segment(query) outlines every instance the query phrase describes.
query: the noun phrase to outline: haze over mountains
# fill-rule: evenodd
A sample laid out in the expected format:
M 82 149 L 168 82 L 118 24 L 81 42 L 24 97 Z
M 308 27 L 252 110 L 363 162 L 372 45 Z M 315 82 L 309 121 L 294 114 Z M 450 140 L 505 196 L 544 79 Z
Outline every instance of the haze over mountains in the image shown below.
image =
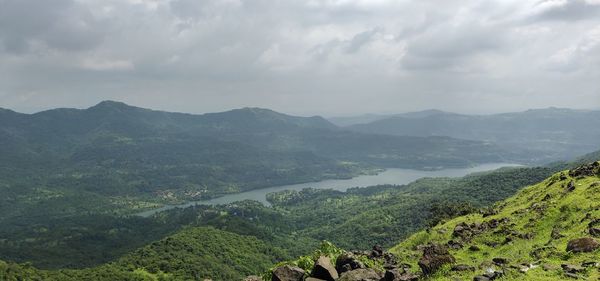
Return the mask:
M 347 123 L 346 129 L 358 132 L 404 136 L 449 136 L 455 138 L 484 141 L 493 143 L 507 149 L 519 149 L 525 147 L 538 150 L 538 155 L 544 155 L 536 161 L 548 161 L 569 159 L 576 155 L 584 154 L 597 148 L 600 131 L 596 130 L 600 125 L 600 111 L 586 110 L 576 110 L 560 108 L 549 108 L 545 109 L 537 109 L 520 112 L 485 115 L 466 115 L 433 110 L 387 116 L 378 116 L 377 120 L 354 120 L 353 124 Z M 343 123 L 349 120 L 332 119 Z

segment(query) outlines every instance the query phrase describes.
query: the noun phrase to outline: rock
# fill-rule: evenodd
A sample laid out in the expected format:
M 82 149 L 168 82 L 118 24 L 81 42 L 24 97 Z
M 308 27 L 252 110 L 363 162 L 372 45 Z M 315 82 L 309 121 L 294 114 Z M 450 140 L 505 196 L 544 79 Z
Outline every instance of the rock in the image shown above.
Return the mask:
M 592 220 L 588 225 L 588 233 L 593 236 L 596 237 L 600 237 L 600 219 L 594 219 L 596 220 Z
M 508 264 L 508 260 L 506 258 L 502 258 L 496 257 L 497 258 L 493 258 L 492 261 L 497 265 L 504 265 Z
M 561 266 L 564 272 L 569 273 L 580 273 L 584 271 L 585 270 L 583 267 L 579 266 L 566 264 L 562 264 Z
M 490 281 L 491 279 L 487 277 L 482 275 L 477 275 L 479 276 L 475 276 L 473 279 L 473 281 Z
M 342 273 L 340 277 L 337 281 L 380 281 L 381 277 L 375 270 L 371 269 L 370 269 L 360 268 L 362 269 L 358 269 Z
M 567 186 L 565 190 L 566 192 L 570 192 L 574 191 L 576 187 L 575 188 L 575 184 L 574 181 L 570 181 Z
M 452 266 L 451 270 L 454 271 L 475 271 L 475 268 L 472 266 L 467 265 L 463 264 L 460 264 Z
M 493 270 L 490 272 L 486 272 L 488 273 L 483 274 L 483 276 L 488 278 L 490 280 L 494 280 L 503 276 L 504 274 L 504 272 L 500 271 L 493 271 Z
M 395 268 L 398 266 L 398 262 L 396 256 L 393 255 L 393 254 L 385 252 L 383 256 L 384 261 L 383 266 L 386 269 L 390 269 Z
M 417 281 L 419 278 L 419 276 L 403 271 L 405 270 L 399 269 L 394 269 L 392 270 L 387 270 L 384 276 L 381 280 L 382 281 Z
M 262 278 L 260 276 L 252 275 L 253 276 L 248 276 L 243 280 L 246 281 L 262 281 Z
M 358 259 L 354 254 L 350 253 L 343 253 L 337 258 L 335 267 L 336 267 L 337 272 L 341 274 L 342 273 L 348 271 L 357 269 L 361 268 L 365 268 L 365 265 L 360 261 Z
M 429 275 L 435 272 L 443 266 L 443 265 L 453 263 L 455 262 L 455 258 L 449 253 L 447 247 L 443 245 L 436 244 L 432 244 L 425 247 L 423 251 L 423 255 L 418 263 L 424 275 Z
M 374 245 L 371 252 L 371 256 L 376 258 L 378 257 L 382 257 L 384 252 L 383 248 L 379 245 Z
M 338 272 L 336 270 L 334 266 L 333 266 L 329 257 L 321 256 L 316 261 L 311 274 L 311 277 L 322 279 L 328 281 L 334 281 L 339 278 Z
M 271 281 L 302 281 L 304 277 L 305 273 L 306 272 L 302 269 L 296 266 L 285 265 L 277 268 L 273 271 L 272 277 Z
M 447 242 L 448 248 L 449 246 L 452 250 L 453 249 L 457 250 L 462 248 L 463 246 L 463 244 L 459 242 L 454 240 L 451 240 Z
M 573 273 L 567 273 L 569 272 L 565 273 L 565 276 L 576 279 L 580 279 L 581 278 L 577 275 Z
M 582 252 L 592 252 L 599 248 L 600 248 L 600 243 L 594 239 L 592 238 L 586 237 L 584 238 L 580 238 L 569 241 L 566 248 L 567 252 L 579 253 Z
M 599 174 L 600 172 L 600 162 L 594 162 L 594 163 L 583 165 L 579 167 L 569 171 L 569 176 L 573 177 L 577 177 L 594 176 Z
M 419 276 L 414 274 L 408 273 L 406 273 L 402 275 L 396 280 L 394 281 L 417 281 L 419 280 Z
M 480 251 L 480 248 L 479 247 L 475 245 L 471 245 L 469 248 L 470 251 Z
M 580 265 L 583 267 L 600 267 L 600 263 L 595 261 L 585 261 Z
M 304 280 L 305 281 L 325 281 L 325 280 L 312 277 L 309 277 Z

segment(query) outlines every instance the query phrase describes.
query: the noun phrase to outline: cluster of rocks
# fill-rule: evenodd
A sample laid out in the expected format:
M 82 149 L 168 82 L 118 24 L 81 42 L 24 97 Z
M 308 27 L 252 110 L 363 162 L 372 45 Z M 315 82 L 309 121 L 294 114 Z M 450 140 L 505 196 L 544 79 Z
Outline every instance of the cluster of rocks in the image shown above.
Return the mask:
M 583 165 L 569 171 L 569 176 L 576 178 L 581 177 L 600 175 L 600 162 L 594 162 L 592 163 Z
M 420 275 L 415 273 L 410 272 L 411 265 L 405 264 L 399 264 L 395 256 L 390 253 L 385 252 L 380 246 L 374 246 L 372 251 L 368 252 L 346 252 L 337 257 L 334 265 L 328 256 L 321 256 L 316 260 L 312 269 L 309 274 L 299 267 L 290 265 L 284 265 L 273 270 L 272 277 L 272 281 L 375 281 L 414 281 L 418 280 Z M 366 258 L 383 265 L 384 271 L 367 267 L 362 261 Z M 246 281 L 254 281 L 248 279 Z
M 564 274 L 569 277 L 576 279 L 585 279 L 580 275 L 586 272 L 588 268 L 598 268 L 600 267 L 600 263 L 599 263 L 595 261 L 585 261 L 580 265 L 562 264 L 561 267 L 563 271 Z
M 452 233 L 453 237 L 459 238 L 463 241 L 467 241 L 471 240 L 475 236 L 481 234 L 491 229 L 496 229 L 500 226 L 505 224 L 509 222 L 509 218 L 503 218 L 499 220 L 497 219 L 492 219 L 492 220 L 480 223 L 473 223 L 469 224 L 462 222 L 456 225 Z M 455 240 L 454 243 L 458 243 Z M 455 247 L 450 246 L 454 249 Z

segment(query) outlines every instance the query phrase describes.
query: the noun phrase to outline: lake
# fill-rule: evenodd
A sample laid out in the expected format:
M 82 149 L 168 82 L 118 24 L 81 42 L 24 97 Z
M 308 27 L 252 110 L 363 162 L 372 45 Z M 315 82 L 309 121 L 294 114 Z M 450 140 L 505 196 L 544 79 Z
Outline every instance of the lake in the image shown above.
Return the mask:
M 488 163 L 469 168 L 447 169 L 432 171 L 427 171 L 407 169 L 390 168 L 376 175 L 364 175 L 349 179 L 326 180 L 318 182 L 313 182 L 298 184 L 269 187 L 228 195 L 208 200 L 194 201 L 178 205 L 166 205 L 162 207 L 138 213 L 139 216 L 147 217 L 159 212 L 175 208 L 183 208 L 199 204 L 207 204 L 211 205 L 224 204 L 245 200 L 255 200 L 261 202 L 266 205 L 270 205 L 266 200 L 266 194 L 279 191 L 288 190 L 301 190 L 305 188 L 328 189 L 343 191 L 353 187 L 364 187 L 385 184 L 391 184 L 400 185 L 407 184 L 421 178 L 430 177 L 461 177 L 472 173 L 493 170 L 503 167 L 513 167 L 521 165 L 506 163 Z

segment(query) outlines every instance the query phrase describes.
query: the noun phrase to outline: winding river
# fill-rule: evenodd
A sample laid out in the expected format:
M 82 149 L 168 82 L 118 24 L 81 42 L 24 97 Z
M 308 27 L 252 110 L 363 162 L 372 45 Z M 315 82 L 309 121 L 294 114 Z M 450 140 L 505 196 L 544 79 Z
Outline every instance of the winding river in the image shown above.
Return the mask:
M 183 208 L 199 204 L 208 204 L 212 205 L 221 204 L 226 204 L 247 199 L 259 201 L 266 205 L 270 205 L 266 200 L 266 194 L 279 191 L 288 190 L 301 190 L 305 188 L 330 189 L 344 191 L 353 187 L 363 187 L 384 184 L 394 184 L 399 185 L 406 184 L 421 178 L 428 177 L 461 177 L 471 173 L 494 170 L 503 167 L 512 167 L 521 165 L 506 163 L 490 163 L 468 168 L 452 169 L 447 169 L 432 171 L 392 168 L 386 170 L 376 175 L 364 175 L 349 179 L 328 180 L 317 182 L 278 186 L 263 188 L 224 196 L 208 200 L 194 201 L 178 205 L 166 205 L 162 207 L 137 213 L 138 216 L 147 217 L 159 212 L 175 208 Z

